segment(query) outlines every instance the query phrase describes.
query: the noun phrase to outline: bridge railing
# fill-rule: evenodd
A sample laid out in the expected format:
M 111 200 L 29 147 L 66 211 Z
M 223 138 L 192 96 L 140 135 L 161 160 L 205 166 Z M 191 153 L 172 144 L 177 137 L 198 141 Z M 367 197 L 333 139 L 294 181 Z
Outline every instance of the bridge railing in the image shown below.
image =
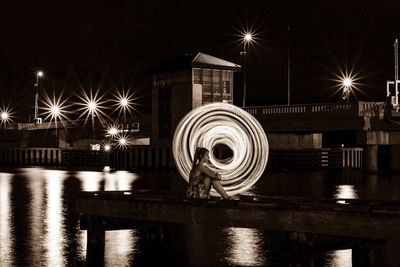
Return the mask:
M 280 116 L 289 117 L 300 117 L 315 116 L 316 113 L 320 116 L 329 116 L 334 115 L 342 117 L 367 116 L 368 117 L 383 117 L 385 102 L 364 102 L 360 101 L 353 103 L 330 103 L 310 104 L 288 105 L 265 106 L 249 107 L 243 108 L 249 113 L 256 116 L 263 116 L 276 117 Z

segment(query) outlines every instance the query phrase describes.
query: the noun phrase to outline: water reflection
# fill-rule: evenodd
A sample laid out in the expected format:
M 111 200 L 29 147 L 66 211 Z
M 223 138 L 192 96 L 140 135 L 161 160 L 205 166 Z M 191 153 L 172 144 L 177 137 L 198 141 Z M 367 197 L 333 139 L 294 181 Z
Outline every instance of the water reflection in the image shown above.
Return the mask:
M 341 199 L 336 202 L 342 204 L 346 204 L 345 198 L 346 199 L 357 199 L 359 198 L 357 192 L 354 187 L 354 185 L 337 185 L 336 188 L 336 190 L 334 194 L 334 198 L 339 199 Z
M 265 261 L 266 261 L 263 249 L 264 246 L 262 238 L 262 231 L 254 229 L 242 228 L 227 228 L 223 230 L 226 234 L 228 247 L 226 251 L 227 255 L 225 259 L 230 265 L 243 266 L 260 266 L 265 265 Z
M 46 252 L 47 266 L 65 266 L 65 240 L 64 213 L 62 209 L 62 185 L 65 177 L 65 173 L 61 171 L 44 171 L 44 177 L 46 181 L 46 194 L 47 198 L 46 207 L 46 215 L 45 226 L 46 232 L 44 244 L 46 248 Z
M 22 170 L 27 177 L 28 175 L 27 184 L 28 188 L 30 192 L 31 198 L 31 202 L 29 206 L 30 218 L 30 223 L 32 226 L 30 229 L 30 239 L 29 245 L 31 254 L 31 258 L 32 262 L 41 262 L 42 260 L 43 251 L 44 243 L 43 238 L 45 229 L 43 224 L 44 220 L 43 216 L 45 211 L 46 211 L 43 204 L 45 198 L 44 191 L 44 186 L 45 180 L 43 179 L 42 172 L 43 170 L 39 168 L 34 168 L 30 169 L 24 169 Z
M 134 255 L 137 248 L 138 236 L 136 230 L 120 230 L 116 231 L 106 231 L 105 256 L 105 264 L 112 266 L 130 266 L 134 259 Z
M 105 173 L 105 190 L 131 190 L 132 188 L 132 184 L 135 180 L 139 178 L 138 175 L 130 173 L 126 171 L 118 171 L 114 173 Z
M 10 199 L 11 193 L 11 183 L 12 175 L 5 173 L 0 173 L 0 261 L 2 266 L 13 266 L 14 262 L 12 250 L 14 237 L 13 236 L 12 222 L 11 203 Z
M 101 187 L 101 183 L 103 180 L 103 173 L 99 172 L 85 171 L 81 171 L 76 173 L 76 177 L 82 182 L 82 190 L 85 191 L 99 191 Z
M 76 177 L 82 182 L 82 191 L 98 191 L 102 190 L 106 191 L 121 190 L 132 190 L 132 183 L 140 177 L 136 174 L 125 171 L 119 171 L 111 173 L 109 172 L 98 172 L 84 171 L 80 171 L 76 173 Z
M 351 249 L 347 249 L 345 250 L 341 250 L 333 251 L 330 256 L 331 256 L 331 260 L 329 264 L 329 266 L 334 267 L 351 267 L 352 265 L 352 251 Z
M 49 170 L 41 168 L 16 169 L 14 174 L 0 173 L 0 266 L 84 266 L 86 251 L 87 233 L 78 229 L 78 217 L 75 211 L 75 201 L 80 191 L 111 190 L 130 190 L 138 188 L 160 188 L 173 193 L 184 191 L 186 186 L 176 172 L 164 173 L 154 171 L 138 174 L 122 171 L 108 173 L 102 172 Z M 146 266 L 155 256 L 158 262 L 166 265 L 173 261 L 187 263 L 186 266 L 262 266 L 269 265 L 276 266 L 285 265 L 287 261 L 303 262 L 302 256 L 297 256 L 288 249 L 282 250 L 282 246 L 289 242 L 282 235 L 270 236 L 259 230 L 239 228 L 214 228 L 206 226 L 197 227 L 189 226 L 190 231 L 183 231 L 181 225 L 174 225 L 170 236 L 166 235 L 164 240 L 170 240 L 171 245 L 150 244 L 151 239 L 138 238 L 141 229 L 106 232 L 105 262 L 107 266 Z M 337 178 L 329 179 L 320 174 L 305 174 L 299 177 L 293 174 L 289 176 L 276 176 L 255 187 L 251 193 L 282 196 L 309 196 L 334 197 L 340 200 L 376 197 L 382 199 L 398 199 L 399 193 L 400 177 L 385 179 L 363 179 L 359 177 L 345 180 Z M 391 262 L 400 263 L 398 251 L 400 244 L 397 240 L 391 244 L 386 241 L 380 248 L 371 247 L 359 249 L 351 244 L 347 246 L 336 246 L 322 252 L 315 252 L 315 258 L 333 266 L 351 266 L 351 262 L 360 262 L 371 255 L 385 255 L 385 259 L 390 258 Z M 289 259 L 282 259 L 281 255 L 284 251 Z M 346 250 L 335 250 L 339 248 L 353 248 Z M 165 179 L 169 174 L 171 179 Z M 326 245 L 326 240 L 320 243 Z

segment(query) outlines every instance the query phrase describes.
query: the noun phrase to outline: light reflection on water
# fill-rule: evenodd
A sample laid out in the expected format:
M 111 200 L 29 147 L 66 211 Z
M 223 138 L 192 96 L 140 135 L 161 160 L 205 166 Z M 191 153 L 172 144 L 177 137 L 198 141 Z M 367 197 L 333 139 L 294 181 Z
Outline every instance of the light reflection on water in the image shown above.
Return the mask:
M 106 231 L 105 256 L 105 264 L 111 266 L 130 266 L 130 263 L 133 262 L 135 253 L 137 249 L 138 236 L 136 230 L 120 230 L 116 231 Z
M 265 254 L 263 250 L 264 246 L 262 238 L 262 231 L 254 229 L 242 228 L 232 228 L 225 228 L 224 231 L 226 234 L 227 242 L 228 246 L 226 251 L 227 255 L 225 259 L 230 265 L 239 266 L 262 266 L 266 264 Z
M 352 265 L 352 251 L 351 249 L 347 249 L 345 250 L 339 250 L 332 252 L 330 256 L 332 257 L 331 261 L 329 264 L 329 266 L 334 267 L 351 267 Z
M 159 180 L 162 187 L 172 191 L 186 184 L 179 184 L 180 179 L 176 173 L 172 173 L 170 182 L 164 174 L 153 172 L 139 175 L 125 171 L 109 172 L 51 170 L 40 168 L 23 168 L 14 173 L 0 173 L 0 266 L 32 265 L 37 266 L 83 266 L 86 259 L 87 232 L 78 230 L 78 220 L 74 210 L 74 201 L 80 191 L 113 190 L 132 190 L 139 187 L 156 186 Z M 184 253 L 182 262 L 213 262 L 218 266 L 260 266 L 277 265 L 281 260 L 270 256 L 270 237 L 259 230 L 240 228 L 211 229 L 205 227 L 191 227 L 192 233 L 175 229 L 184 241 L 169 247 Z M 399 194 L 398 188 L 393 185 L 400 185 L 400 179 L 384 180 L 375 179 L 373 189 L 369 180 L 363 183 L 356 179 L 354 185 L 345 184 L 341 181 L 323 180 L 324 176 L 319 174 L 307 178 L 304 173 L 297 181 L 295 175 L 288 180 L 282 175 L 272 183 L 267 178 L 265 184 L 252 188 L 256 194 L 272 194 L 267 190 L 274 190 L 275 195 L 301 195 L 308 191 L 312 196 L 328 196 L 342 199 L 367 198 L 366 192 L 371 192 L 374 196 L 383 197 L 387 191 L 392 192 L 388 199 L 396 198 Z M 106 231 L 105 256 L 106 266 L 129 266 L 147 262 L 147 257 L 154 258 L 153 252 L 147 254 L 143 250 L 142 237 L 137 230 Z M 325 262 L 329 262 L 329 266 L 351 266 L 353 249 L 341 250 L 331 249 L 326 255 Z M 187 250 L 189 243 L 192 250 L 205 249 L 197 252 Z M 223 240 L 222 244 L 214 239 Z M 398 248 L 398 242 L 392 246 Z M 160 263 L 165 263 L 160 256 Z M 291 184 L 298 185 L 295 189 Z M 378 187 L 383 183 L 385 187 Z M 278 255 L 282 252 L 278 248 Z
M 45 219 L 43 216 L 46 211 L 43 204 L 47 196 L 44 193 L 44 185 L 46 181 L 41 175 L 43 170 L 38 168 L 33 168 L 31 169 L 23 169 L 22 171 L 29 177 L 27 181 L 28 183 L 27 185 L 30 192 L 31 202 L 29 206 L 30 218 L 30 223 L 33 227 L 30 228 L 31 237 L 28 243 L 30 247 L 32 262 L 41 262 L 44 251 L 44 243 L 43 239 L 45 228 L 43 224 Z
M 11 174 L 4 173 L 0 173 L 0 261 L 2 265 L 7 266 L 13 266 L 13 254 L 11 250 L 13 243 L 14 238 L 13 233 L 11 218 L 11 200 L 10 202 L 11 188 L 10 183 L 12 178 Z
M 65 266 L 66 264 L 64 255 L 65 255 L 65 229 L 63 220 L 64 218 L 64 213 L 62 205 L 62 198 L 63 182 L 65 175 L 65 173 L 61 171 L 53 171 L 47 170 L 43 173 L 46 183 L 46 194 L 47 198 L 46 205 L 46 214 L 45 225 L 46 233 L 44 243 L 46 251 L 47 266 Z
M 359 198 L 356 190 L 355 189 L 354 185 L 339 185 L 337 186 L 336 187 L 336 191 L 334 194 L 334 198 L 339 199 L 357 199 Z M 347 204 L 345 200 L 338 200 L 337 203 L 343 204 Z

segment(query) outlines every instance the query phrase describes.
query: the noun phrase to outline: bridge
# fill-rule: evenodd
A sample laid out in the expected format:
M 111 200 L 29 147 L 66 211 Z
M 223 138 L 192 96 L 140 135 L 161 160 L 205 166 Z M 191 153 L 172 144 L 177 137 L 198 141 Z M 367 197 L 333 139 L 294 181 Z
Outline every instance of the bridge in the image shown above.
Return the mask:
M 378 146 L 389 146 L 390 162 L 390 168 L 392 172 L 400 172 L 400 158 L 397 156 L 400 152 L 400 112 L 392 109 L 392 107 L 387 107 L 385 102 L 367 102 L 359 101 L 352 103 L 329 103 L 275 106 L 255 107 L 246 107 L 245 110 L 257 118 L 266 132 L 269 139 L 271 149 L 282 150 L 292 149 L 293 150 L 322 149 L 323 145 L 323 139 L 327 137 L 336 137 L 340 135 L 344 136 L 345 141 L 352 140 L 352 145 L 363 148 L 365 170 L 375 173 L 378 169 Z
M 328 103 L 312 104 L 290 105 L 275 106 L 253 107 L 249 107 L 243 108 L 248 112 L 257 118 L 265 127 L 267 132 L 304 132 L 327 131 L 340 131 L 344 130 L 361 131 L 370 131 L 395 130 L 400 131 L 400 124 L 390 123 L 385 119 L 385 102 L 365 102 L 359 101 L 352 103 Z M 391 116 L 400 118 L 400 112 L 392 111 Z
M 361 158 L 358 153 L 342 153 L 349 156 L 348 162 L 356 162 L 355 166 L 363 166 L 368 172 L 376 172 L 378 168 L 378 147 L 387 146 L 390 156 L 390 168 L 392 172 L 400 172 L 400 157 L 396 156 L 400 153 L 400 112 L 394 110 L 390 107 L 386 107 L 386 102 L 367 102 L 359 101 L 352 103 L 325 103 L 290 105 L 254 107 L 246 107 L 245 110 L 256 117 L 263 127 L 268 136 L 270 149 L 275 151 L 284 158 L 291 151 L 310 151 L 310 157 L 314 157 L 315 151 L 322 155 L 326 152 L 322 149 L 329 149 L 333 146 L 327 140 L 340 136 L 345 142 L 349 142 L 347 149 L 353 149 L 362 153 Z M 83 138 L 82 129 L 86 126 L 87 133 L 85 139 L 93 140 L 93 131 L 89 129 L 92 125 L 91 121 L 75 120 L 62 123 L 44 122 L 40 124 L 30 123 L 17 123 L 9 125 L 8 129 L 31 133 L 40 130 L 45 130 L 58 128 L 69 129 L 68 137 L 62 129 L 56 137 L 61 141 L 77 142 Z M 139 129 L 139 124 L 135 123 L 129 127 L 129 131 L 136 133 Z M 108 126 L 96 121 L 94 127 L 104 129 Z M 97 131 L 99 141 L 104 135 L 104 131 Z M 336 150 L 341 145 L 336 143 Z M 326 159 L 321 157 L 318 162 Z
M 96 120 L 93 124 L 90 120 L 67 120 L 62 122 L 58 121 L 56 122 L 54 121 L 38 123 L 12 123 L 7 125 L 6 129 L 11 130 L 29 130 L 27 131 L 38 130 L 58 129 L 65 128 L 75 128 L 90 127 L 94 126 L 96 128 L 102 128 L 106 129 L 111 125 L 105 122 L 100 122 Z M 132 123 L 127 125 L 130 132 L 139 132 L 139 123 Z M 119 129 L 125 128 L 127 127 L 121 127 L 124 125 L 119 125 Z

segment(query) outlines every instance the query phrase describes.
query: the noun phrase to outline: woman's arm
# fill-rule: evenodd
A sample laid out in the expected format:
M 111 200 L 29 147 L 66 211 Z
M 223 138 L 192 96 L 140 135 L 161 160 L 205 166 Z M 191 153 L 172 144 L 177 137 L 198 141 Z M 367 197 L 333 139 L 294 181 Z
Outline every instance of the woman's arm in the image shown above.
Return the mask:
M 220 179 L 220 175 L 216 172 L 213 171 L 208 167 L 204 165 L 200 165 L 202 166 L 199 166 L 200 171 L 206 175 L 207 176 L 211 178 L 218 179 L 218 180 Z

